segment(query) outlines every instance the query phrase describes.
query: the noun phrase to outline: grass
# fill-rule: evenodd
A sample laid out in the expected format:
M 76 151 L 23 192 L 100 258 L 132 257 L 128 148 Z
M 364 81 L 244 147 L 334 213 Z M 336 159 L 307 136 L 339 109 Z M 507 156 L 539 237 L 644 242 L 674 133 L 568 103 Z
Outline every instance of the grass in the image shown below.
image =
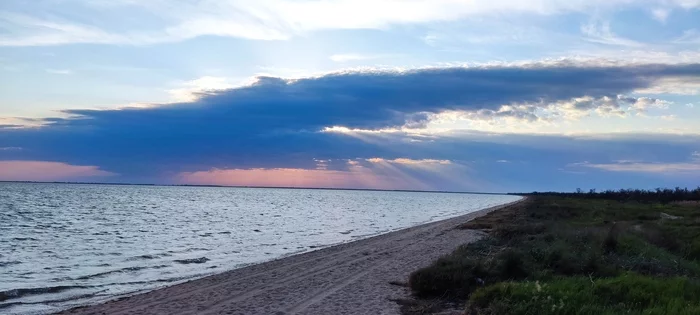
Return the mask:
M 696 301 L 700 301 L 700 290 L 696 281 L 700 276 L 700 205 L 692 203 L 656 204 L 559 197 L 537 196 L 519 205 L 495 212 L 461 226 L 465 229 L 477 229 L 489 232 L 490 237 L 463 247 L 411 275 L 409 284 L 416 297 L 432 301 L 436 299 L 469 304 L 469 313 L 478 314 L 688 314 L 700 314 Z M 546 292 L 551 298 L 580 294 L 574 301 L 545 313 L 546 303 L 536 307 L 541 291 L 526 290 L 536 283 L 555 292 Z M 642 297 L 646 291 L 658 297 L 653 304 L 638 303 L 638 296 L 622 292 L 635 292 Z M 678 287 L 687 288 L 688 292 L 679 299 L 670 298 Z
M 619 276 L 593 281 L 589 278 L 580 276 L 559 278 L 544 282 L 502 282 L 477 291 L 469 299 L 468 309 L 470 313 L 483 315 L 548 314 L 587 314 L 606 315 L 629 314 L 700 314 L 700 284 L 696 281 L 684 277 L 658 278 L 628 273 Z

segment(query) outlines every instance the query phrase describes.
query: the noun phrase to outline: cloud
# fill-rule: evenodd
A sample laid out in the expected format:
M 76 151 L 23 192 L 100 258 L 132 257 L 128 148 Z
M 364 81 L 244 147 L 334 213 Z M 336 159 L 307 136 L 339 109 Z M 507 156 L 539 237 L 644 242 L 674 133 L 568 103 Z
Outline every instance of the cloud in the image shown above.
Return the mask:
M 660 109 L 665 109 L 669 107 L 670 102 L 660 99 L 645 97 L 631 97 L 622 95 L 618 95 L 613 97 L 605 96 L 597 99 L 589 96 L 574 98 L 570 100 L 551 104 L 548 109 L 567 118 L 576 118 L 586 114 L 588 111 L 593 110 L 598 114 L 602 116 L 624 116 L 630 113 L 644 113 L 653 108 Z
M 689 29 L 683 32 L 683 35 L 673 40 L 672 42 L 676 44 L 696 44 L 700 43 L 700 31 L 699 33 L 697 29 Z
M 73 71 L 68 69 L 46 69 L 46 72 L 52 74 L 64 75 L 68 75 L 73 74 Z
M 207 171 L 185 172 L 178 175 L 178 182 L 182 184 L 193 184 L 239 186 L 269 187 L 326 188 L 361 188 L 384 189 L 396 188 L 399 182 L 392 178 L 388 178 L 363 170 L 348 171 L 326 170 L 314 170 L 294 168 L 274 168 L 270 169 L 214 169 Z
M 687 174 L 687 172 L 700 172 L 700 163 L 688 162 L 666 163 L 655 163 L 633 162 L 627 162 L 625 163 L 595 164 L 591 163 L 583 163 L 573 164 L 570 166 L 592 168 L 614 172 L 626 172 L 649 173 L 672 174 Z
M 202 96 L 211 93 L 232 88 L 234 85 L 229 82 L 227 78 L 219 77 L 205 76 L 200 78 L 182 83 L 180 88 L 172 89 L 168 91 L 174 101 L 179 102 L 190 102 L 195 101 Z
M 585 40 L 595 43 L 615 46 L 634 47 L 639 47 L 644 46 L 644 44 L 636 41 L 620 37 L 612 32 L 609 21 L 599 21 L 594 19 L 588 23 L 581 26 L 581 31 L 585 36 Z
M 110 43 L 125 43 L 127 40 L 123 36 L 115 34 L 111 34 L 96 27 L 68 22 L 55 20 L 47 20 L 32 16 L 15 13 L 8 13 L 5 11 L 0 13 L 0 26 L 3 26 L 8 31 L 5 36 L 0 36 L 0 46 L 35 46 L 54 45 L 72 43 L 101 43 L 105 44 Z
M 0 38 L 0 46 L 52 45 L 78 43 L 119 44 L 149 44 L 179 41 L 207 35 L 236 37 L 259 40 L 281 40 L 309 32 L 333 29 L 384 29 L 395 25 L 418 24 L 459 20 L 467 17 L 512 14 L 550 15 L 574 12 L 589 12 L 641 7 L 652 5 L 667 10 L 678 7 L 695 8 L 699 6 L 695 0 L 654 0 L 639 2 L 624 0 L 532 0 L 526 1 L 504 0 L 482 1 L 442 0 L 333 0 L 329 1 L 311 0 L 262 0 L 258 1 L 212 0 L 133 1 L 129 0 L 74 0 L 57 7 L 53 1 L 39 0 L 31 2 L 31 7 L 21 3 L 10 4 L 0 16 L 0 26 L 8 32 Z M 115 27 L 114 18 L 127 14 L 140 18 L 121 22 Z M 603 37 L 603 41 L 608 43 L 610 38 Z
M 101 179 L 111 176 L 115 176 L 117 174 L 101 170 L 96 166 L 80 166 L 57 162 L 41 161 L 16 161 L 11 160 L 7 161 L 0 161 L 0 180 L 9 181 L 19 180 L 24 181 L 48 181 L 71 180 L 87 180 L 92 178 Z
M 607 171 L 616 172 L 656 173 L 670 175 L 676 174 L 685 175 L 692 173 L 700 172 L 700 152 L 695 151 L 690 154 L 690 161 L 674 162 L 645 162 L 637 160 L 618 160 L 613 163 L 599 163 L 601 164 L 587 162 L 577 163 L 573 163 L 568 166 L 573 167 L 593 168 Z
M 363 61 L 377 59 L 381 59 L 394 57 L 396 55 L 386 54 L 356 54 L 351 53 L 347 54 L 335 54 L 329 57 L 329 59 L 335 62 L 343 63 L 357 61 Z
M 449 161 L 425 159 L 417 160 L 402 158 L 387 160 L 380 158 L 372 158 L 368 159 L 356 159 L 346 160 L 341 169 L 330 169 L 333 160 L 325 160 L 313 159 L 317 164 L 316 169 L 291 168 L 218 169 L 213 169 L 205 171 L 183 172 L 177 175 L 178 183 L 189 184 L 209 184 L 233 186 L 285 187 L 292 187 L 355 188 L 388 189 L 414 189 L 433 190 L 437 188 L 424 180 L 426 176 L 436 176 L 441 179 L 442 175 L 437 172 L 436 167 L 449 167 L 453 164 Z M 387 168 L 388 164 L 396 165 Z
M 408 166 L 427 166 L 446 165 L 450 165 L 453 163 L 449 160 L 424 159 L 417 160 L 413 159 L 405 158 L 390 159 L 390 160 L 382 158 L 370 158 L 365 160 L 372 163 L 385 163 L 398 164 Z
M 448 111 L 471 112 L 486 119 L 491 116 L 512 116 L 532 120 L 533 106 L 549 107 L 556 106 L 575 109 L 619 108 L 622 103 L 639 110 L 664 105 L 663 101 L 656 99 L 622 97 L 623 93 L 654 87 L 657 82 L 671 78 L 681 81 L 697 79 L 700 75 L 700 65 L 655 65 L 606 67 L 573 65 L 565 62 L 549 64 L 530 64 L 518 66 L 494 66 L 431 68 L 401 71 L 375 70 L 339 72 L 315 77 L 292 79 L 273 77 L 258 77 L 251 85 L 225 90 L 214 90 L 207 88 L 202 92 L 193 94 L 188 88 L 187 96 L 197 98 L 191 101 L 148 109 L 96 110 L 67 110 L 63 112 L 76 118 L 54 119 L 49 123 L 65 126 L 108 126 L 112 128 L 134 124 L 148 119 L 166 121 L 175 119 L 185 128 L 201 121 L 227 123 L 227 132 L 266 133 L 276 131 L 316 131 L 335 126 L 363 129 L 376 129 L 398 127 L 410 124 L 419 127 L 427 121 L 432 114 Z M 194 91 L 202 91 L 203 83 L 228 86 L 215 78 L 206 78 L 191 82 Z M 151 124 L 139 125 L 148 130 Z
M 664 8 L 657 8 L 651 10 L 652 17 L 656 20 L 662 23 L 666 23 L 666 21 L 671 13 L 672 12 L 668 9 Z
M 671 94 L 694 95 L 700 94 L 700 78 L 694 77 L 683 78 L 669 77 L 658 80 L 653 86 L 636 90 L 637 93 L 648 94 Z
M 574 99 L 592 100 L 592 104 L 580 105 L 589 108 L 604 108 L 606 103 L 652 105 L 655 101 L 625 100 L 621 95 L 643 88 L 651 87 L 664 78 L 692 78 L 700 75 L 700 65 L 597 65 L 557 61 L 512 65 L 430 68 L 406 70 L 365 70 L 337 72 L 311 77 L 292 79 L 262 76 L 248 85 L 196 94 L 194 99 L 177 103 L 107 110 L 81 109 L 66 110 L 63 118 L 46 118 L 32 124 L 42 123 L 41 127 L 0 129 L 0 144 L 4 147 L 23 147 L 21 151 L 1 153 L 0 159 L 43 161 L 62 161 L 71 165 L 96 165 L 127 180 L 139 176 L 151 178 L 174 178 L 181 174 L 202 174 L 214 168 L 220 174 L 268 174 L 277 169 L 348 172 L 348 159 L 361 163 L 363 167 L 398 178 L 408 175 L 414 180 L 404 179 L 417 187 L 429 181 L 431 187 L 456 180 L 446 178 L 474 179 L 468 175 L 470 167 L 458 161 L 470 161 L 480 154 L 496 155 L 498 159 L 523 160 L 525 155 L 535 158 L 538 154 L 523 150 L 523 139 L 481 146 L 483 141 L 491 143 L 500 138 L 493 134 L 478 134 L 474 139 L 443 134 L 423 134 L 406 130 L 421 130 L 432 117 L 449 111 L 483 116 L 502 115 L 509 117 L 523 117 Z M 513 156 L 506 147 L 516 145 L 523 156 Z M 192 178 L 223 178 L 225 175 L 200 175 Z M 380 158 L 383 163 L 368 163 L 371 158 Z M 269 170 L 256 173 L 241 173 L 247 170 Z M 538 138 L 542 141 L 554 143 L 550 138 Z M 570 160 L 558 162 L 563 168 Z M 557 144 L 567 148 L 566 140 Z M 335 173 L 316 173 L 316 177 Z M 579 156 L 586 150 L 575 150 Z M 493 155 L 483 160 L 494 161 Z

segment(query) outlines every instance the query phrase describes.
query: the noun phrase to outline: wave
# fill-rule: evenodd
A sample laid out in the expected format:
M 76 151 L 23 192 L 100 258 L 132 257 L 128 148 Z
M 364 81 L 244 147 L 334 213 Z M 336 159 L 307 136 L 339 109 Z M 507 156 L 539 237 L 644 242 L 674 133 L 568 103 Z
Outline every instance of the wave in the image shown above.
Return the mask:
M 83 299 L 99 296 L 103 296 L 102 292 L 103 293 L 107 291 L 106 289 L 92 293 L 84 294 L 61 299 L 44 300 L 40 301 L 32 302 L 16 302 L 0 303 L 0 309 L 7 308 L 14 306 L 21 305 L 45 305 L 53 303 L 57 303 L 68 302 Z
M 169 267 L 168 265 L 159 265 L 157 266 L 142 266 L 130 267 L 109 271 L 88 275 L 70 279 L 71 280 L 87 280 L 100 277 L 103 277 L 111 274 L 127 272 L 132 272 L 147 269 L 159 269 Z
M 198 251 L 208 251 L 212 250 L 208 248 L 195 247 L 193 248 L 189 248 L 182 250 L 170 250 L 166 252 L 172 254 L 180 253 L 184 253 Z
M 38 241 L 38 239 L 29 237 L 15 237 L 10 240 L 14 241 Z
M 157 254 L 147 254 L 131 257 L 125 260 L 128 260 L 126 261 L 141 260 L 145 260 L 156 259 L 158 258 L 172 256 L 170 253 L 161 253 Z
M 23 288 L 13 289 L 5 291 L 0 291 L 0 302 L 8 300 L 13 299 L 19 298 L 31 295 L 35 295 L 51 293 L 57 293 L 73 289 L 89 288 L 89 286 L 52 286 L 50 287 L 28 288 Z
M 201 258 L 186 259 L 178 260 L 174 260 L 174 262 L 182 264 L 201 264 L 211 260 L 206 257 L 199 257 Z
M 0 262 L 0 267 L 12 266 L 13 265 L 22 264 L 22 262 L 20 261 L 9 261 L 5 262 Z

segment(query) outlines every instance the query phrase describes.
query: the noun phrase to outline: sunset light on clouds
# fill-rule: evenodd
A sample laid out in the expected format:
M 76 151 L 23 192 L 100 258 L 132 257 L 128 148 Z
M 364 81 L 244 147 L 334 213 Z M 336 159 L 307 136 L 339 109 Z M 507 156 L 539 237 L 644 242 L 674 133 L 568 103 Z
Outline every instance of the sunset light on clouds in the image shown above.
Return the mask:
M 337 162 L 347 164 L 347 168 L 343 170 L 328 170 L 328 166 L 335 161 L 318 161 L 317 169 L 285 168 L 257 169 L 212 169 L 207 171 L 187 172 L 179 174 L 179 182 L 183 184 L 239 186 L 270 187 L 298 187 L 313 188 L 318 187 L 360 189 L 396 189 L 409 190 L 422 189 L 427 190 L 432 189 L 420 179 L 427 177 L 452 182 L 448 174 L 443 172 L 447 168 L 453 168 L 449 161 L 400 159 L 386 160 L 378 158 L 358 159 Z
M 116 174 L 101 170 L 95 166 L 79 166 L 56 162 L 36 161 L 0 161 L 0 180 L 9 181 L 15 181 L 19 180 L 30 181 L 58 181 L 62 180 L 85 181 L 93 181 L 99 178 L 104 180 Z

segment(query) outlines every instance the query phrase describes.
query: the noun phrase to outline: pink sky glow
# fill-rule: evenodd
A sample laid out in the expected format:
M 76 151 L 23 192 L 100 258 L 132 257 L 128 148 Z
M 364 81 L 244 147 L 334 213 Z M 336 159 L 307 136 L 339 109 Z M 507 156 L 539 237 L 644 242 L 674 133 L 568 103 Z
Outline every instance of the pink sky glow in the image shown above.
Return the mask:
M 113 173 L 101 170 L 96 166 L 80 166 L 57 162 L 43 161 L 0 161 L 0 180 L 13 181 L 13 180 L 22 181 L 52 181 L 73 180 L 86 179 L 96 177 L 104 177 L 117 175 Z

